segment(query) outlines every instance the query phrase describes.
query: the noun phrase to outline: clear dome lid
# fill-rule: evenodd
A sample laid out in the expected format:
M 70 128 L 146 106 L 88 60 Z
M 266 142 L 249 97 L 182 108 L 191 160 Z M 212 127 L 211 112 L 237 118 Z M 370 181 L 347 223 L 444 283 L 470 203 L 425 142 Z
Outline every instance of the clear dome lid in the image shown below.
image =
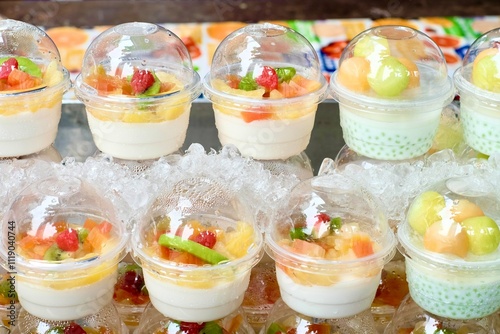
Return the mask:
M 359 104 L 380 105 L 395 103 L 402 105 L 413 104 L 416 100 L 423 104 L 435 104 L 440 101 L 444 107 L 451 101 L 455 94 L 451 79 L 448 75 L 446 61 L 442 52 L 435 42 L 427 35 L 417 30 L 404 26 L 377 26 L 364 31 L 353 38 L 343 51 L 339 61 L 338 70 L 331 76 L 330 87 L 334 98 L 339 101 L 351 100 Z
M 492 99 L 496 101 L 500 101 L 500 27 L 487 32 L 479 37 L 472 43 L 463 59 L 462 67 L 456 70 L 454 77 L 456 84 L 460 94 L 467 93 L 472 93 Z
M 406 213 L 405 220 L 399 225 L 398 234 L 402 253 L 413 259 L 419 259 L 440 267 L 451 268 L 498 270 L 500 262 L 500 230 L 498 225 L 500 221 L 500 202 L 491 184 L 486 180 L 478 176 L 473 175 L 448 178 L 439 182 L 424 190 L 413 199 Z
M 300 183 L 293 189 L 283 215 L 272 224 L 266 233 L 266 248 L 270 256 L 281 264 L 297 266 L 303 270 L 311 273 L 330 272 L 341 272 L 349 267 L 368 266 L 381 269 L 383 264 L 389 261 L 395 253 L 395 238 L 381 205 L 370 193 L 361 187 L 353 180 L 339 174 L 331 174 L 315 177 Z
M 49 87 L 54 87 L 58 89 L 66 90 L 70 88 L 71 84 L 68 71 L 62 65 L 60 55 L 57 47 L 53 41 L 42 29 L 27 23 L 10 19 L 1 19 L 0 24 L 0 79 L 5 79 L 6 83 L 2 86 L 0 98 L 8 98 L 13 93 L 24 92 L 29 91 L 38 92 Z M 18 80 L 23 80 L 16 84 L 7 80 L 9 75 L 13 68 L 30 75 L 18 76 Z
M 132 244 L 136 260 L 144 266 L 157 265 L 162 268 L 176 270 L 207 270 L 215 266 L 239 266 L 237 272 L 249 270 L 255 265 L 262 255 L 262 237 L 245 206 L 236 195 L 224 188 L 219 182 L 207 177 L 192 177 L 178 181 L 171 189 L 166 189 L 157 197 L 138 224 L 133 235 Z M 196 280 L 201 278 L 193 276 Z M 183 256 L 178 256 L 179 251 Z M 215 270 L 213 275 L 218 275 Z M 219 274 L 225 275 L 224 271 Z
M 118 220 L 112 202 L 103 196 L 90 184 L 84 180 L 73 176 L 49 177 L 31 184 L 20 192 L 7 209 L 2 222 L 3 236 L 0 240 L 0 254 L 4 266 L 8 269 L 12 260 L 10 255 L 13 247 L 16 251 L 15 267 L 19 275 L 27 275 L 39 278 L 65 279 L 89 276 L 89 269 L 98 267 L 103 269 L 116 264 L 124 257 L 128 240 L 125 224 Z
M 326 83 L 316 51 L 307 39 L 292 29 L 279 25 L 268 23 L 261 23 L 248 25 L 228 35 L 219 45 L 214 54 L 209 72 L 204 80 L 204 94 L 210 101 L 222 102 L 218 99 L 251 103 L 257 101 L 264 104 L 289 103 L 297 99 L 310 98 L 312 103 L 320 103 L 326 96 Z
M 83 61 L 81 72 L 75 82 L 76 96 L 86 103 L 115 100 L 124 102 L 133 98 L 148 99 L 152 101 L 156 98 L 179 96 L 195 99 L 200 95 L 199 75 L 194 71 L 188 50 L 180 38 L 172 32 L 156 24 L 140 22 L 132 22 L 118 25 L 108 29 L 95 38 L 86 50 Z

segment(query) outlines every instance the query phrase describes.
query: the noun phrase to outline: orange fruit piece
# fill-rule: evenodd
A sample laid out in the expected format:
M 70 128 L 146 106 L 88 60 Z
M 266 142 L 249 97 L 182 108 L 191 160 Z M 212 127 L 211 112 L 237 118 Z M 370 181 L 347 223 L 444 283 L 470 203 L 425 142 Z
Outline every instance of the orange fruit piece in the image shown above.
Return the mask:
M 370 88 L 367 77 L 370 70 L 370 61 L 363 57 L 353 57 L 343 61 L 338 71 L 337 78 L 340 84 L 344 86 L 348 89 L 357 92 L 362 92 L 366 91 Z

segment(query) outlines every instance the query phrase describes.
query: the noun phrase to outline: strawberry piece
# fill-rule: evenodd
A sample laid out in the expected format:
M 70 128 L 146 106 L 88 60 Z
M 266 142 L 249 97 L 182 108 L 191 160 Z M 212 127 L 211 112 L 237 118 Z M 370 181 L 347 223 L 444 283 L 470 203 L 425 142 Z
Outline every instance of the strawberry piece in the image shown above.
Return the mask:
M 279 88 L 278 87 L 278 82 L 279 82 L 277 73 L 276 72 L 272 67 L 268 66 L 264 66 L 261 75 L 255 78 L 255 80 L 257 84 L 265 88 L 267 93 L 268 92 L 272 91 L 271 90 Z
M 70 228 L 58 234 L 56 238 L 56 242 L 59 248 L 64 251 L 70 251 L 72 252 L 78 250 L 79 246 L 78 234 L 76 230 Z
M 181 333 L 186 334 L 198 334 L 204 328 L 205 324 L 204 322 L 200 323 L 192 322 L 184 322 L 184 321 L 180 323 L 180 327 Z
M 0 69 L 0 79 L 7 79 L 9 75 L 12 71 L 14 69 L 18 69 L 18 63 L 16 59 L 14 58 L 10 58 L 1 64 Z
M 72 323 L 70 324 L 64 328 L 64 334 L 87 334 L 87 332 L 79 325 L 75 323 Z
M 213 248 L 217 240 L 216 236 L 214 232 L 205 230 L 205 231 L 200 232 L 194 239 L 194 241 L 209 248 Z
M 146 70 L 135 70 L 131 80 L 132 91 L 136 94 L 140 94 L 143 93 L 150 87 L 154 84 L 155 80 L 154 76 L 153 75 L 150 71 Z

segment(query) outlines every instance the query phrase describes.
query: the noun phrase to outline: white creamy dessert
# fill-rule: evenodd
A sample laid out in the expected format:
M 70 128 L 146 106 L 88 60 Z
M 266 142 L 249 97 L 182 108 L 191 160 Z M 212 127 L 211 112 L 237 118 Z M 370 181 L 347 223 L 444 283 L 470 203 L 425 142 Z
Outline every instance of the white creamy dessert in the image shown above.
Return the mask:
M 172 153 L 181 148 L 184 143 L 189 122 L 189 105 L 177 118 L 158 122 L 136 122 L 132 123 L 126 122 L 107 120 L 101 120 L 93 116 L 87 107 L 87 116 L 89 127 L 92 133 L 94 141 L 98 149 L 117 158 L 133 160 L 139 160 L 154 159 Z
M 30 313 L 38 317 L 49 320 L 60 321 L 71 319 L 77 319 L 95 313 L 108 304 L 112 302 L 114 287 L 117 277 L 117 270 L 97 281 L 89 284 L 61 289 L 53 288 L 48 280 L 42 280 L 38 283 L 33 279 L 27 280 L 18 276 L 16 280 L 16 288 L 21 306 Z M 57 286 L 57 282 L 52 285 Z
M 370 308 L 380 281 L 380 274 L 372 276 L 367 275 L 366 277 L 347 275 L 338 277 L 339 281 L 329 286 L 317 285 L 307 285 L 299 284 L 292 279 L 281 269 L 277 266 L 276 273 L 282 299 L 289 307 L 298 312 L 309 316 L 328 319 L 333 318 L 340 318 L 352 316 Z
M 224 280 L 215 283 L 212 287 L 204 288 L 191 287 L 186 283 L 179 285 L 157 276 L 149 270 L 143 269 L 145 282 L 149 292 L 151 302 L 158 311 L 176 320 L 191 322 L 203 322 L 216 320 L 224 317 L 230 314 L 240 307 L 242 303 L 245 291 L 248 287 L 250 276 L 250 271 L 241 275 L 232 277 L 232 279 Z
M 55 140 L 61 115 L 61 102 L 50 108 L 42 108 L 34 112 L 29 110 L 5 116 L 0 113 L 0 157 L 16 157 L 30 154 L 41 151 L 51 145 Z
M 269 119 L 258 120 L 248 123 L 240 117 L 233 116 L 219 111 L 214 104 L 214 112 L 216 125 L 219 139 L 222 145 L 232 144 L 236 146 L 242 155 L 254 158 L 260 160 L 285 159 L 291 156 L 297 155 L 306 149 L 309 143 L 311 134 L 314 124 L 315 116 L 315 112 L 311 112 L 303 116 L 297 118 Z

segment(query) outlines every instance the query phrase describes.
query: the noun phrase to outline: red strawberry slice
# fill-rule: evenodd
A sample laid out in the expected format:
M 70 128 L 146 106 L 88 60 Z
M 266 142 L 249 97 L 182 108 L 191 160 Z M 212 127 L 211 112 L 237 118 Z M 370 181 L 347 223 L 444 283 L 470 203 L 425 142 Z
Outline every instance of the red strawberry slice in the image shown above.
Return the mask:
M 64 251 L 70 251 L 72 252 L 78 250 L 79 246 L 78 234 L 76 230 L 70 228 L 58 234 L 56 238 L 56 242 L 59 248 Z
M 12 71 L 14 69 L 18 69 L 18 63 L 16 59 L 14 58 L 10 58 L 1 64 L 0 69 L 0 79 L 7 79 L 9 75 Z
M 154 76 L 153 75 L 150 71 L 146 70 L 135 70 L 131 80 L 132 91 L 136 94 L 140 94 L 143 93 L 150 87 L 154 84 L 155 80 Z
M 71 324 L 65 327 L 64 330 L 64 334 L 86 334 L 87 332 L 79 325 L 75 323 L 71 323 Z
M 265 88 L 267 93 L 271 91 L 271 90 L 279 88 L 278 87 L 278 76 L 276 72 L 272 67 L 268 66 L 264 66 L 261 75 L 255 78 L 255 80 L 257 84 Z

